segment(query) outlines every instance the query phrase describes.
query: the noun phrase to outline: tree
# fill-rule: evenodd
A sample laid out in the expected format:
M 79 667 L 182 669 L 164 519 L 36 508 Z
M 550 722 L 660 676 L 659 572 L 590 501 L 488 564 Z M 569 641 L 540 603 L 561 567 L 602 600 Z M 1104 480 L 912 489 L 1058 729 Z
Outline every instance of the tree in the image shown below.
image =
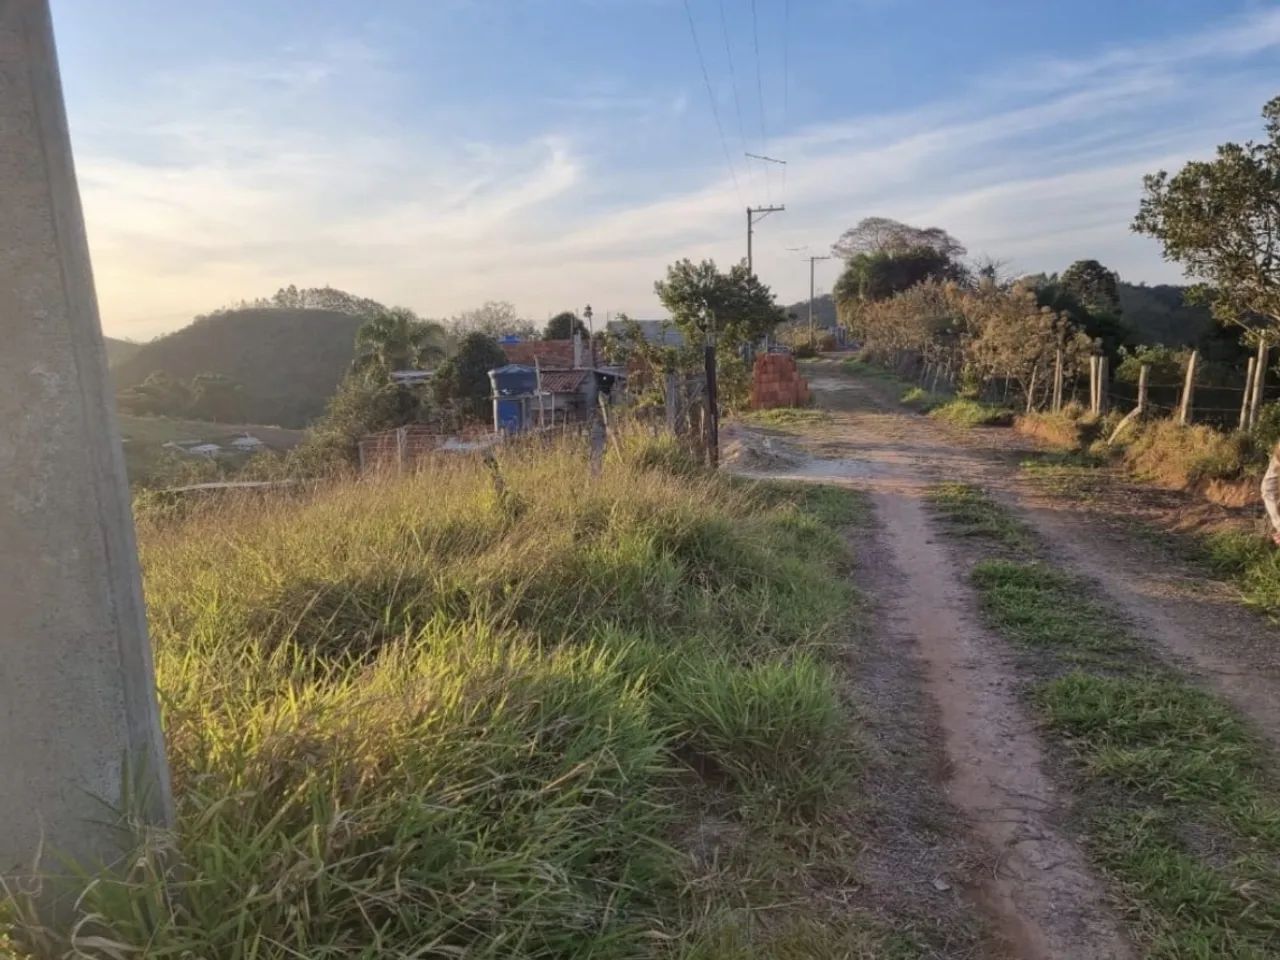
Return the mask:
M 452 408 L 465 418 L 484 419 L 489 415 L 489 405 L 492 392 L 488 372 L 507 363 L 505 354 L 495 339 L 481 332 L 471 332 L 462 339 L 457 353 L 442 364 L 437 371 L 434 381 L 435 398 L 440 405 Z
M 1092 314 L 1108 314 L 1118 318 L 1122 313 L 1119 295 L 1119 276 L 1113 271 L 1109 270 L 1096 260 L 1076 260 L 1062 274 L 1059 281 L 1063 289 L 1073 295 L 1078 302 Z
M 1186 275 L 1202 282 L 1196 293 L 1211 304 L 1215 317 L 1222 323 L 1239 325 L 1249 329 L 1280 330 L 1280 96 L 1268 101 L 1263 110 L 1267 139 L 1262 142 L 1228 143 L 1219 146 L 1214 160 L 1190 162 L 1173 177 L 1163 170 L 1144 178 L 1145 195 L 1131 229 L 1158 239 L 1162 244 L 1165 258 L 1182 264 Z
M 848 260 L 844 270 L 834 286 L 833 291 L 838 305 L 883 300 L 927 280 L 956 280 L 961 278 L 962 271 L 954 261 L 930 248 L 924 247 L 893 254 L 885 252 L 860 253 Z
M 885 217 L 868 217 L 845 231 L 832 247 L 833 253 L 842 259 L 850 260 L 862 254 L 881 254 L 895 256 L 918 250 L 930 250 L 949 261 L 957 261 L 965 255 L 966 249 L 959 241 L 941 228 L 918 228 Z
M 519 319 L 514 305 L 505 301 L 488 301 L 479 307 L 459 314 L 452 318 L 450 325 L 455 334 L 464 336 L 470 333 L 481 333 L 495 339 L 508 335 L 515 335 L 525 337 L 533 337 L 537 335 L 537 329 L 531 321 Z
M 244 399 L 242 386 L 223 374 L 203 373 L 193 378 L 190 390 L 191 399 L 188 414 L 194 419 L 225 423 L 243 422 L 244 416 Z
M 119 393 L 117 400 L 121 409 L 134 415 L 181 417 L 187 415 L 191 405 L 191 391 L 185 384 L 162 371 L 156 371 L 148 375 L 141 383 Z
M 291 458 L 291 462 L 310 474 L 344 462 L 354 464 L 358 458 L 358 441 L 369 434 L 423 420 L 430 411 L 429 398 L 421 386 L 397 384 L 384 377 L 379 370 L 367 372 L 351 372 L 342 382 L 328 404 L 325 413 L 308 432 L 303 442 Z
M 586 337 L 589 332 L 587 327 L 577 315 L 569 311 L 564 311 L 551 318 L 544 329 L 542 336 L 543 340 L 560 340 L 571 339 L 576 333 Z
M 357 332 L 353 369 L 366 373 L 376 369 L 386 375 L 398 370 L 423 369 L 444 358 L 445 333 L 441 324 L 419 319 L 413 312 L 404 308 L 391 308 L 382 310 L 363 324 Z
M 730 349 L 759 341 L 785 319 L 784 311 L 777 304 L 771 289 L 749 271 L 744 263 L 736 264 L 726 273 L 719 272 L 713 260 L 706 260 L 696 264 L 686 258 L 669 266 L 665 279 L 655 282 L 655 291 L 690 345 L 702 341 L 707 333 L 714 334 L 722 345 Z

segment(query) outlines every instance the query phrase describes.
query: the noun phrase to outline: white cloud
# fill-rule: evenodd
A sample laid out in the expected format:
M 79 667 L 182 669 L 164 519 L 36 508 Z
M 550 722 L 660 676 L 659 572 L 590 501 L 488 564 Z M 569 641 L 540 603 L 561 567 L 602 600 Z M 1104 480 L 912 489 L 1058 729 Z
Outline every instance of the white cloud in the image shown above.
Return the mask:
M 107 332 L 145 338 L 221 303 L 269 293 L 281 284 L 331 284 L 438 317 L 488 299 L 510 299 L 533 317 L 586 302 L 643 315 L 658 312 L 651 284 L 668 262 L 683 256 L 734 260 L 744 254 L 744 213 L 720 166 L 698 184 L 667 183 L 660 195 L 637 196 L 632 173 L 610 170 L 593 151 L 593 140 L 568 128 L 504 140 L 466 141 L 367 114 L 367 106 L 395 95 L 397 77 L 375 52 L 353 43 L 261 65 L 234 62 L 164 79 L 165 97 L 121 106 L 119 116 L 93 118 L 78 145 L 80 176 Z M 908 112 L 833 120 L 775 138 L 772 150 L 787 157 L 786 214 L 766 221 L 757 236 L 757 270 L 788 301 L 807 295 L 807 269 L 786 246 L 819 251 L 853 221 L 874 213 L 947 228 L 976 251 L 1010 259 L 1021 270 L 1060 269 L 1076 257 L 1098 257 L 1130 279 L 1171 280 L 1177 276 L 1152 243 L 1128 233 L 1143 173 L 1204 153 L 1220 140 L 1252 134 L 1273 79 L 1256 72 L 1230 73 L 1237 60 L 1280 45 L 1280 11 L 1269 10 L 1206 34 L 1067 61 L 1042 61 L 976 80 L 974 88 Z M 687 95 L 633 93 L 604 86 L 584 87 L 572 108 L 589 115 L 618 106 L 676 119 L 690 107 Z M 108 135 L 121 128 L 135 131 L 125 142 Z M 664 164 L 667 151 L 656 146 L 652 163 Z

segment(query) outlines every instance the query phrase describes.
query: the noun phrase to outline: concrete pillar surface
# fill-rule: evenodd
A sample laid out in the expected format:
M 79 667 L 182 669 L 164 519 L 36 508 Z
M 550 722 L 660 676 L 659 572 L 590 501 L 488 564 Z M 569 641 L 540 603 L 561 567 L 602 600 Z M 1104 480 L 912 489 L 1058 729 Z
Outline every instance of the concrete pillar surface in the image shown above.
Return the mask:
M 170 819 L 167 778 L 125 474 L 66 123 L 47 0 L 0 0 L 0 876 L 26 875 L 40 846 L 52 871 L 65 856 L 87 866 L 110 862 L 119 854 L 119 834 L 104 825 L 121 805 L 126 768 L 151 801 L 144 813 L 159 823 Z

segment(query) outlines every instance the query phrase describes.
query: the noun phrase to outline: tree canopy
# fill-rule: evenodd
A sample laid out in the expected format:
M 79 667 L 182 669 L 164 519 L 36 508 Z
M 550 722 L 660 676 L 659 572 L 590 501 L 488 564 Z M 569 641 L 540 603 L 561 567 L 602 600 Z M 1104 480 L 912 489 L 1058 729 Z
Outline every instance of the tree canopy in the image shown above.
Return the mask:
M 570 311 L 564 311 L 555 315 L 547 323 L 542 333 L 543 340 L 562 340 L 572 338 L 575 333 L 587 336 L 589 332 L 587 327 L 577 315 Z
M 784 311 L 777 304 L 771 290 L 742 263 L 736 264 L 726 272 L 719 271 L 714 261 L 706 260 L 696 264 L 687 258 L 668 266 L 666 277 L 655 283 L 655 291 L 690 344 L 700 342 L 707 333 L 715 335 L 721 343 L 730 348 L 759 341 L 785 319 Z
M 378 370 L 387 375 L 398 370 L 424 369 L 444 358 L 445 350 L 445 332 L 440 324 L 419 319 L 412 311 L 404 308 L 383 308 L 361 326 L 356 335 L 353 369 L 363 372 Z
M 1263 110 L 1267 138 L 1261 142 L 1227 143 L 1219 146 L 1214 160 L 1190 162 L 1172 176 L 1163 170 L 1144 178 L 1145 195 L 1131 228 L 1161 241 L 1166 259 L 1181 263 L 1187 276 L 1201 282 L 1198 293 L 1209 302 L 1218 321 L 1254 329 L 1280 330 L 1280 96 L 1268 101 Z
M 537 335 L 537 328 L 531 321 L 520 319 L 514 305 L 506 301 L 487 301 L 479 307 L 457 314 L 449 322 L 452 332 L 461 337 L 471 333 L 481 333 L 495 339 L 507 335 L 515 335 L 523 337 L 533 337 Z
M 941 228 L 918 228 L 886 217 L 868 217 L 845 231 L 832 247 L 833 254 L 848 261 L 862 254 L 902 255 L 912 251 L 929 250 L 949 261 L 957 261 L 966 254 L 966 249 L 958 240 Z
M 506 356 L 495 338 L 476 330 L 467 334 L 460 343 L 458 351 L 438 368 L 434 382 L 435 397 L 438 403 L 455 411 L 464 418 L 482 419 L 488 416 L 491 385 L 487 371 L 506 365 Z

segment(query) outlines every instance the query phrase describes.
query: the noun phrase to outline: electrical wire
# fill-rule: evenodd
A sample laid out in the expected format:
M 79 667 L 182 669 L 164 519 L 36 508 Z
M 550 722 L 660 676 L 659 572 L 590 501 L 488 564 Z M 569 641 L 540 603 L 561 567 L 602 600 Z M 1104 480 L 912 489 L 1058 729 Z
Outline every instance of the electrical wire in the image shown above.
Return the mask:
M 716 101 L 690 7 L 689 0 L 684 0 L 684 8 L 706 88 L 717 131 L 740 203 L 744 202 L 735 167 L 732 160 L 723 129 Z
M 736 78 L 736 73 L 725 12 L 724 0 L 719 0 L 719 12 L 725 49 L 728 62 L 739 134 L 744 156 L 749 152 L 745 135 L 745 129 L 738 86 Z M 754 174 L 751 164 L 744 161 L 749 181 L 749 189 L 754 190 Z
M 764 101 L 759 39 L 757 7 L 756 0 L 751 0 L 750 5 L 752 21 L 752 29 L 756 71 L 762 145 L 761 154 L 769 155 L 765 105 Z M 771 182 L 770 172 L 767 164 L 765 168 L 766 190 L 768 201 L 772 205 Z

